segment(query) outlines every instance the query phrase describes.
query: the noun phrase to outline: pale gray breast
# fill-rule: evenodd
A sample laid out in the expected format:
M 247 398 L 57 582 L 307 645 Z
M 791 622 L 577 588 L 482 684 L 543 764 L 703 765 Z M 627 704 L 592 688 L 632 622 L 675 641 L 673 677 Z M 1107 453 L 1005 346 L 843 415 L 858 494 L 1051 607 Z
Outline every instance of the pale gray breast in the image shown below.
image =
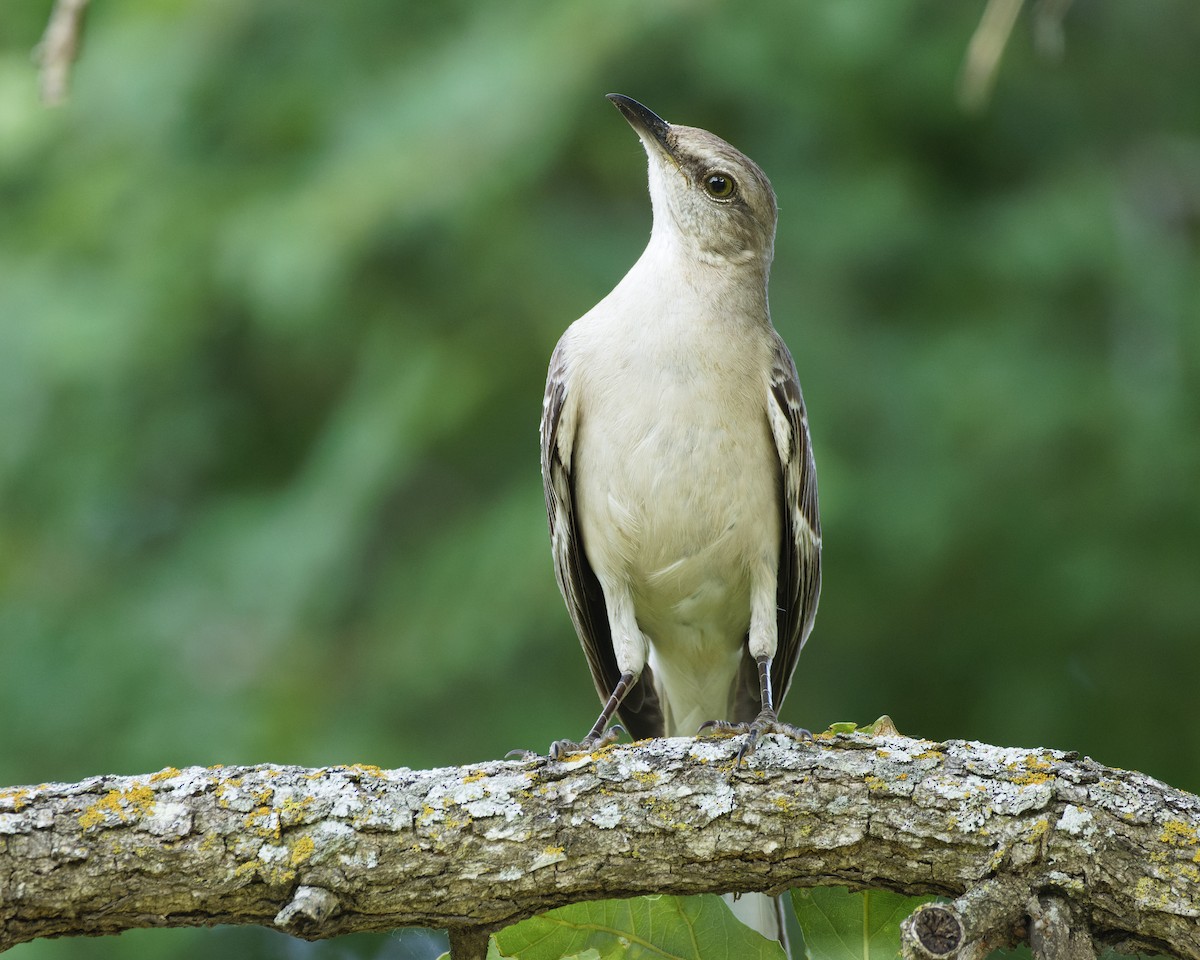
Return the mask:
M 604 410 L 604 416 L 582 416 L 576 443 L 577 496 L 584 533 L 594 567 L 632 578 L 641 588 L 688 595 L 704 580 L 736 578 L 761 556 L 763 550 L 778 551 L 779 533 L 777 459 L 766 413 L 767 388 L 761 374 L 765 364 L 733 357 L 677 356 L 671 344 L 652 344 L 609 365 L 606 376 L 580 384 L 586 391 L 585 410 Z

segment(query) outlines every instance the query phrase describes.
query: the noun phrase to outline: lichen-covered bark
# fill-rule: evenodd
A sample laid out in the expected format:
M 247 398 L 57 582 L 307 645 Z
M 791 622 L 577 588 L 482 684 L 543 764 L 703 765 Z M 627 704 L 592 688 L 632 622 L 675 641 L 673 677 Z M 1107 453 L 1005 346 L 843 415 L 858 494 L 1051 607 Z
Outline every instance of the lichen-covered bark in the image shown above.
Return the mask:
M 1200 799 L 1147 777 L 1058 752 L 852 734 L 801 744 L 769 736 L 739 771 L 732 767 L 737 740 L 657 740 L 560 761 L 499 762 L 424 771 L 356 766 L 310 769 L 267 766 L 199 768 L 0 790 L 0 948 L 41 936 L 114 932 L 133 927 L 259 922 L 310 938 L 408 925 L 492 928 L 569 901 L 649 893 L 780 889 L 794 885 L 839 884 L 959 897 L 972 889 L 1008 890 L 1022 901 L 995 916 L 1028 916 L 1020 905 L 1042 895 L 1063 903 L 1097 943 L 1200 959 Z

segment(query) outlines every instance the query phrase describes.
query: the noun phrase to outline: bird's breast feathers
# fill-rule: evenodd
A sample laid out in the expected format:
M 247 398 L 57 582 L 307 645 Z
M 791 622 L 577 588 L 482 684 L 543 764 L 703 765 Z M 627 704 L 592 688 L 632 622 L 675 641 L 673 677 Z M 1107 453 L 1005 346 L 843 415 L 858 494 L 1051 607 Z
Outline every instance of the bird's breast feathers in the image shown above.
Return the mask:
M 761 356 L 737 356 L 724 344 L 706 344 L 696 338 L 656 337 L 643 334 L 635 342 L 626 341 L 605 363 L 579 362 L 571 382 L 575 409 L 585 411 L 576 422 L 572 459 L 578 514 L 589 559 L 598 573 L 627 581 L 645 605 L 686 617 L 704 619 L 708 607 L 726 607 L 723 616 L 745 617 L 751 570 L 780 549 L 779 463 L 768 415 L 769 386 L 763 372 L 770 367 Z M 591 347 L 585 336 L 574 347 L 584 353 Z

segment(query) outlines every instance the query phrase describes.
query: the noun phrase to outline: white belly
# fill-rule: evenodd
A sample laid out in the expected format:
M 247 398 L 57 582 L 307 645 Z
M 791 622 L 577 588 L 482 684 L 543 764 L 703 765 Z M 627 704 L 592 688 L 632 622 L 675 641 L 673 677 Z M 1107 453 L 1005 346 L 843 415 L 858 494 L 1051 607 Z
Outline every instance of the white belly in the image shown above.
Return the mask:
M 588 383 L 583 410 L 604 411 L 604 416 L 582 415 L 575 448 L 576 499 L 587 557 L 601 582 L 625 584 L 632 596 L 637 625 L 649 641 L 649 661 L 666 706 L 668 733 L 692 734 L 702 721 L 730 717 L 732 688 L 738 672 L 750 619 L 754 572 L 777 563 L 780 532 L 777 458 L 766 415 L 766 384 L 749 375 L 731 391 L 726 370 L 719 373 L 724 392 L 716 389 L 717 371 L 690 369 L 687 376 L 665 378 L 660 370 L 649 374 L 636 362 L 605 383 Z

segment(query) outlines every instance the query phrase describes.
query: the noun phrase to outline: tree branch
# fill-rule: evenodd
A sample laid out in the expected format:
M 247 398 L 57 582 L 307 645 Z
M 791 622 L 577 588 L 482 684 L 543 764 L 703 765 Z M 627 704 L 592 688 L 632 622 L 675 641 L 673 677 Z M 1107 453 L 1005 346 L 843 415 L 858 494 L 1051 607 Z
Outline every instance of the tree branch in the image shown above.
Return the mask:
M 486 931 L 567 902 L 641 894 L 763 890 L 830 884 L 957 897 L 918 926 L 958 938 L 932 937 L 934 956 L 975 956 L 981 947 L 1028 935 L 1042 957 L 1085 957 L 1095 944 L 1200 959 L 1200 799 L 1134 772 L 1111 769 L 1073 754 L 855 733 L 799 744 L 769 736 L 740 770 L 732 768 L 737 740 L 658 739 L 563 761 L 499 762 L 424 771 L 357 766 L 314 769 L 269 766 L 169 769 L 145 777 L 108 777 L 0 791 L 0 949 L 42 936 L 115 933 L 133 927 L 257 923 L 310 939 L 409 925 L 449 928 L 465 955 Z M 913 915 L 906 948 L 919 949 Z
M 56 0 L 47 27 L 33 55 L 41 67 L 41 93 L 43 102 L 50 106 L 60 105 L 66 99 L 71 68 L 78 51 L 83 19 L 89 0 Z

